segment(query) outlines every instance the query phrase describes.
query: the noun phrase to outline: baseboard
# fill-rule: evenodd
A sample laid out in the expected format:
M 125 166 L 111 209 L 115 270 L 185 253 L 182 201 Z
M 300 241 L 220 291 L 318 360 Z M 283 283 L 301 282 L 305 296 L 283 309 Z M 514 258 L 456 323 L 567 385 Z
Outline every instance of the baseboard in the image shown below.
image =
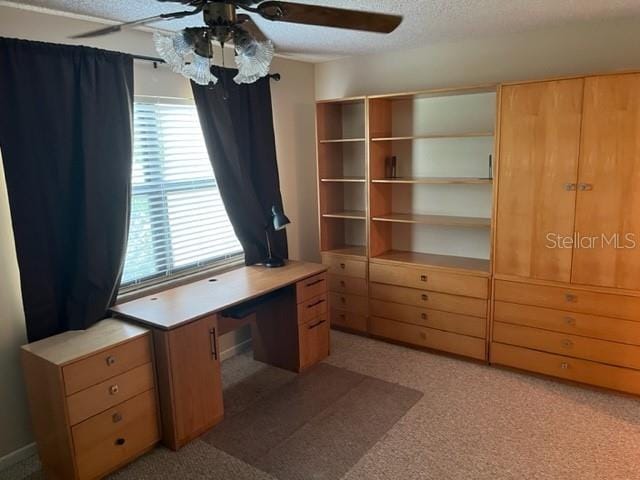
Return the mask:
M 31 443 L 0 458 L 0 471 L 4 470 L 16 464 L 25 459 L 37 454 L 37 449 L 35 443 Z
M 220 357 L 221 361 L 223 361 L 233 357 L 234 356 L 245 352 L 251 350 L 251 338 L 237 344 L 230 348 L 221 352 Z

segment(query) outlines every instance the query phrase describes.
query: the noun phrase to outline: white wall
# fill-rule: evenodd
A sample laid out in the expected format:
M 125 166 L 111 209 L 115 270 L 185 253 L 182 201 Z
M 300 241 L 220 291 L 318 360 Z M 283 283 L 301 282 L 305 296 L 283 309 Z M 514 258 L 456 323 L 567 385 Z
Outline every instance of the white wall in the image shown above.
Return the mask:
M 605 22 L 598 22 L 492 38 L 473 38 L 464 41 L 424 46 L 418 48 L 343 59 L 316 65 L 316 99 L 326 99 L 358 95 L 367 95 L 408 91 L 430 88 L 468 85 L 506 81 L 544 78 L 552 76 L 612 71 L 622 69 L 640 69 L 640 31 L 638 19 L 631 18 Z
M 282 74 L 281 82 L 272 82 L 272 91 L 278 160 L 285 210 L 292 222 L 288 230 L 291 257 L 296 259 L 319 260 L 316 209 L 315 147 L 314 126 L 314 68 L 311 64 L 276 58 L 271 71 Z M 0 184 L 0 314 L 0 414 L 0 458 L 29 443 L 31 437 L 18 357 L 19 345 L 25 342 L 24 324 L 13 241 L 6 195 L 3 180 Z M 0 6 L 0 36 L 59 43 L 75 43 L 67 36 L 101 27 L 95 23 Z M 163 67 L 156 69 L 149 62 L 135 62 L 135 95 L 170 96 L 188 98 L 192 96 L 189 84 L 184 78 Z M 149 33 L 137 31 L 126 31 L 115 35 L 83 41 L 85 45 L 142 55 L 156 56 Z M 222 351 L 246 339 L 249 332 L 243 331 L 221 340 Z

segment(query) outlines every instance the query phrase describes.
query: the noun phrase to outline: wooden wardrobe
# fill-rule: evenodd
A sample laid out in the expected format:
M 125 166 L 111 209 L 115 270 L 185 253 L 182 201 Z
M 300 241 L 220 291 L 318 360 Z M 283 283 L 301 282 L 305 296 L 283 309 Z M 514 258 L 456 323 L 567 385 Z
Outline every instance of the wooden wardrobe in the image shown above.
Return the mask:
M 493 259 L 493 306 L 490 358 L 491 362 L 640 395 L 640 74 L 629 73 L 506 85 L 500 89 L 497 190 Z

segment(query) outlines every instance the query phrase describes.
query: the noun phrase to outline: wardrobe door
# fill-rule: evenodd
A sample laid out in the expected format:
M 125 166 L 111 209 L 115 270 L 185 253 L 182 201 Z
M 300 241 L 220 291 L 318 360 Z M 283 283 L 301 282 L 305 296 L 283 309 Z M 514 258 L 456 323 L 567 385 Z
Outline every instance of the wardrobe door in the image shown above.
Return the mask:
M 574 249 L 572 275 L 572 283 L 640 290 L 640 74 L 622 74 L 608 76 L 590 77 L 585 80 L 584 111 L 576 211 L 576 232 L 579 236 L 580 246 Z
M 540 279 L 568 282 L 570 278 L 572 250 L 570 240 L 573 234 L 578 160 L 579 152 L 583 86 L 583 78 L 502 87 L 498 173 L 498 191 L 495 250 L 495 273 Z

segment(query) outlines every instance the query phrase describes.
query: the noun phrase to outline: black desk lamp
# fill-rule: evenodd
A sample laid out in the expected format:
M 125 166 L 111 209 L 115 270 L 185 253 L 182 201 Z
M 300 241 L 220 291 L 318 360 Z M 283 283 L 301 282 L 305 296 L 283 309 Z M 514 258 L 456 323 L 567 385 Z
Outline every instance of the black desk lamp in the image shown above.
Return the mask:
M 264 265 L 270 268 L 281 267 L 285 265 L 285 261 L 279 257 L 273 256 L 271 246 L 270 230 L 279 231 L 284 229 L 287 225 L 291 223 L 284 213 L 282 208 L 274 205 L 272 208 L 272 221 L 265 229 L 268 251 L 268 258 L 264 261 Z

